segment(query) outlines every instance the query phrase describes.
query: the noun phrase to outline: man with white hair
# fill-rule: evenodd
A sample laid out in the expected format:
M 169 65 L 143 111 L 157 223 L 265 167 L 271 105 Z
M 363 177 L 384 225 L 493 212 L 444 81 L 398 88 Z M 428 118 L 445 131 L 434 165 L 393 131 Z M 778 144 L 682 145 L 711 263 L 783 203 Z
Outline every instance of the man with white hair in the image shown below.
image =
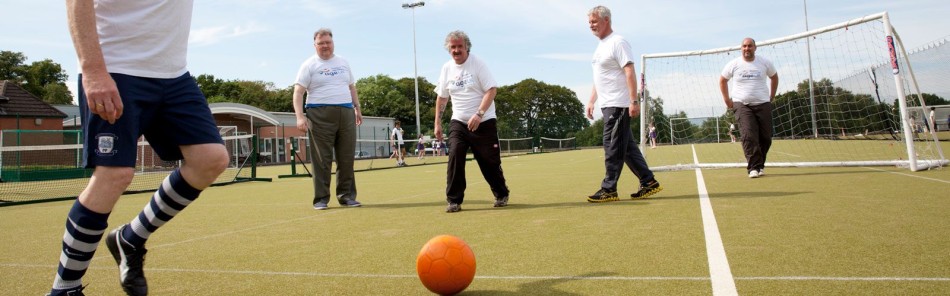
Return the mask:
M 617 185 L 625 163 L 639 180 L 639 189 L 630 196 L 634 199 L 642 199 L 658 193 L 662 188 L 649 168 L 633 137 L 630 127 L 630 118 L 639 116 L 640 108 L 637 92 L 636 78 L 631 47 L 623 37 L 613 32 L 610 10 L 603 6 L 596 6 L 588 12 L 589 23 L 591 31 L 600 40 L 592 61 L 594 85 L 590 100 L 586 108 L 586 114 L 589 119 L 593 119 L 594 106 L 599 103 L 604 121 L 603 139 L 604 143 L 606 173 L 599 190 L 587 198 L 589 202 L 606 202 L 618 200 Z
M 453 59 L 443 65 L 435 91 L 437 95 L 437 102 L 434 133 L 440 142 L 443 137 L 443 129 L 441 119 L 448 101 L 452 100 L 452 116 L 450 121 L 448 145 L 449 149 L 447 171 L 447 186 L 446 193 L 448 205 L 446 209 L 448 213 L 460 211 L 464 198 L 464 191 L 466 187 L 465 172 L 466 156 L 470 147 L 475 159 L 495 198 L 494 207 L 504 207 L 508 205 L 509 192 L 502 170 L 494 100 L 496 93 L 496 82 L 485 64 L 478 58 L 470 54 L 471 42 L 467 34 L 461 31 L 453 31 L 445 38 L 445 46 Z

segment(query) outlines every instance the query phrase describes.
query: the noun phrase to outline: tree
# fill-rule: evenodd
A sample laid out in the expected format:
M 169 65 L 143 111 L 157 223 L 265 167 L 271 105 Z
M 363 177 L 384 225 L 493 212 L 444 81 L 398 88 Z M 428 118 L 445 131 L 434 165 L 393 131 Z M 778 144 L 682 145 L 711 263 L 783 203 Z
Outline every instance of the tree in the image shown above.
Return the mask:
M 22 77 L 23 77 L 25 71 L 24 64 L 27 58 L 23 53 L 8 51 L 0 51 L 0 80 L 9 80 L 17 82 L 18 84 L 22 84 L 25 82 Z
M 924 102 L 927 106 L 950 105 L 950 101 L 947 100 L 935 94 L 927 93 L 922 93 L 921 96 L 923 98 Z M 907 95 L 908 105 L 914 106 L 919 105 L 919 101 L 916 94 Z
M 259 108 L 263 110 L 278 112 L 293 112 L 292 99 L 293 85 L 282 89 L 276 87 L 273 83 L 260 81 L 232 80 L 224 80 L 215 78 L 215 75 L 203 74 L 194 78 L 207 99 L 209 103 L 228 102 L 245 104 Z
M 61 65 L 49 59 L 34 62 L 29 65 L 24 64 L 27 58 L 24 54 L 18 52 L 4 51 L 0 51 L 0 80 L 10 80 L 15 82 L 20 85 L 23 89 L 44 101 L 51 104 L 71 104 L 73 99 L 72 95 L 65 83 L 68 78 L 68 75 Z
M 895 119 L 886 104 L 877 102 L 870 94 L 854 94 L 840 87 L 835 87 L 830 79 L 825 78 L 815 82 L 813 87 L 815 102 L 814 110 L 816 122 L 812 122 L 811 109 L 811 101 L 809 94 L 808 80 L 799 83 L 796 90 L 777 95 L 773 101 L 773 121 L 775 125 L 774 137 L 789 138 L 814 137 L 813 126 L 817 127 L 819 135 L 830 136 L 837 136 L 843 131 L 854 133 L 872 132 L 883 133 L 891 130 Z
M 415 82 L 413 78 L 402 78 L 395 80 L 386 75 L 379 74 L 357 80 L 356 86 L 362 107 L 362 115 L 367 116 L 390 117 L 402 122 L 402 126 L 405 131 L 415 132 Z M 434 128 L 435 94 L 431 91 L 436 87 L 423 77 L 419 77 L 419 89 L 420 131 L 424 134 L 430 134 Z M 452 113 L 448 109 L 443 116 L 443 120 L 448 120 Z M 419 136 L 408 133 L 404 137 L 415 138 Z
M 584 108 L 573 91 L 563 86 L 551 85 L 532 79 L 526 79 L 513 85 L 499 87 L 495 101 L 499 124 L 499 138 L 534 137 L 564 138 L 571 136 L 587 127 L 589 123 L 584 117 Z
M 603 134 L 604 122 L 602 118 L 596 120 L 587 127 L 579 131 L 574 134 L 577 145 L 582 147 L 599 146 L 603 146 Z

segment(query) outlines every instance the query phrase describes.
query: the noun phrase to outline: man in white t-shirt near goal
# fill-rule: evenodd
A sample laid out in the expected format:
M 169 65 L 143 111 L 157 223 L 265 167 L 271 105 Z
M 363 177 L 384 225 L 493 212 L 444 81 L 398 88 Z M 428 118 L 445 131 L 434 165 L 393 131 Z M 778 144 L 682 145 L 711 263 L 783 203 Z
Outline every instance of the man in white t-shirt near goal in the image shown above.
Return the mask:
M 741 56 L 734 59 L 725 66 L 720 77 L 720 88 L 724 102 L 730 110 L 734 110 L 736 118 L 739 124 L 740 136 L 744 153 L 747 160 L 747 171 L 750 178 L 757 178 L 764 175 L 764 168 L 767 154 L 771 146 L 773 129 L 772 124 L 772 101 L 776 93 L 779 80 L 776 69 L 771 61 L 759 56 L 755 56 L 756 46 L 755 41 L 751 38 L 745 38 L 741 45 Z M 729 80 L 735 78 L 733 91 L 730 97 L 729 86 Z M 766 84 L 766 78 L 770 79 L 770 84 Z

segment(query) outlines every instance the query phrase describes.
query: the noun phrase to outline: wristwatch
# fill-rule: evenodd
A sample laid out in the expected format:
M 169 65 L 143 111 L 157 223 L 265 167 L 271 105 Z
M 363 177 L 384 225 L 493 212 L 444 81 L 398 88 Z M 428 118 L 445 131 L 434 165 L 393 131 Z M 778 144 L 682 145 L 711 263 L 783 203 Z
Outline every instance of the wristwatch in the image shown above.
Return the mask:
M 476 116 L 477 115 L 480 117 L 484 117 L 485 111 L 481 110 L 479 110 L 476 112 Z

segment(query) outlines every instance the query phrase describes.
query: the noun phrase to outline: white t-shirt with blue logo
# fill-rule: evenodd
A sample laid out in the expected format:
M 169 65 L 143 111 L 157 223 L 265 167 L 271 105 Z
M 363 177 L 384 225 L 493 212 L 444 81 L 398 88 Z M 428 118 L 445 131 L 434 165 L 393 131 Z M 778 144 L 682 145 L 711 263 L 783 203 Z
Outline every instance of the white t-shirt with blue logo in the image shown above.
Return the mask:
M 733 101 L 752 106 L 770 102 L 770 86 L 767 79 L 777 74 L 777 71 L 771 61 L 757 55 L 752 62 L 745 61 L 744 57 L 739 57 L 729 62 L 724 68 L 722 72 L 722 77 L 728 80 L 732 80 L 733 86 L 730 95 Z
M 491 88 L 496 87 L 496 82 L 485 64 L 478 58 L 473 55 L 469 55 L 465 62 L 461 65 L 456 64 L 453 59 L 447 62 L 441 68 L 439 80 L 434 91 L 439 97 L 448 98 L 452 101 L 452 120 L 467 122 L 477 112 L 484 96 Z M 480 120 L 484 121 L 496 118 L 495 105 L 493 101 Z
M 315 55 L 304 61 L 299 70 L 295 83 L 307 89 L 306 104 L 332 104 L 330 105 L 354 103 L 348 86 L 355 83 L 350 66 L 346 60 L 340 56 L 335 56 L 327 60 L 322 60 L 319 56 Z

